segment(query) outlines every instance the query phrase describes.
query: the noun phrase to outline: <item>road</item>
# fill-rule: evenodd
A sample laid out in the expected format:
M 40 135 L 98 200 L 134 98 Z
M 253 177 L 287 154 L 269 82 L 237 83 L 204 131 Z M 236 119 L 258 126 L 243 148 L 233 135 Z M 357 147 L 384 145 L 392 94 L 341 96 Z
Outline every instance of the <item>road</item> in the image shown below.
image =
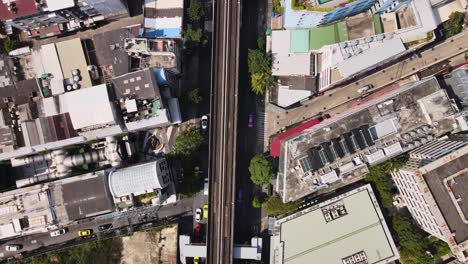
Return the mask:
M 66 234 L 56 237 L 50 237 L 49 232 L 20 237 L 6 241 L 0 244 L 0 261 L 17 255 L 20 252 L 7 252 L 4 247 L 8 244 L 19 244 L 23 245 L 22 251 L 26 257 L 30 252 L 39 251 L 43 251 L 51 249 L 55 250 L 62 246 L 72 244 L 76 242 L 82 242 L 91 239 L 99 239 L 104 237 L 108 237 L 110 231 L 116 235 L 124 233 L 129 233 L 133 232 L 133 226 L 148 223 L 167 218 L 184 215 L 191 214 L 194 201 L 190 199 L 179 200 L 176 204 L 165 205 L 161 207 L 153 207 L 141 208 L 124 212 L 109 214 L 79 221 L 75 224 L 67 226 L 68 231 Z M 84 229 L 93 229 L 93 236 L 85 239 L 77 237 L 77 231 Z M 112 223 L 112 228 L 108 231 L 102 232 L 98 232 L 97 226 Z
M 279 110 L 273 107 L 269 106 L 267 110 L 266 128 L 268 137 L 287 127 L 311 118 L 322 112 L 326 112 L 347 102 L 358 98 L 362 95 L 357 92 L 357 89 L 365 85 L 370 84 L 374 85 L 374 91 L 396 82 L 442 61 L 455 56 L 468 50 L 468 31 L 466 31 L 448 39 L 444 42 L 420 53 L 414 57 L 410 57 L 372 74 L 363 77 L 359 80 L 350 84 L 325 92 L 324 95 L 317 97 L 306 102 L 302 105 L 296 108 L 285 111 Z
M 240 12 L 241 5 L 240 0 L 219 0 L 214 2 L 213 17 L 214 30 L 213 34 L 212 79 L 211 110 L 210 163 L 209 169 L 210 181 L 210 192 L 209 197 L 210 203 L 207 246 L 207 263 L 214 264 L 227 264 L 232 263 L 233 233 L 234 225 L 234 209 L 236 154 L 238 68 L 238 54 L 240 26 Z
M 239 64 L 239 87 L 243 87 L 238 90 L 238 123 L 236 169 L 236 191 L 235 222 L 235 231 L 234 242 L 237 244 L 243 244 L 248 241 L 260 231 L 261 219 L 261 209 L 252 207 L 251 202 L 255 194 L 259 192 L 259 188 L 252 183 L 248 169 L 251 159 L 255 154 L 263 152 L 263 137 L 263 122 L 262 118 L 264 114 L 261 105 L 264 95 L 257 96 L 250 90 L 250 81 L 247 64 Z M 265 30 L 261 23 L 265 20 L 261 17 L 261 13 L 265 13 L 267 1 L 261 0 L 248 0 L 243 2 L 242 11 L 242 21 L 239 52 L 240 58 L 247 58 L 248 50 L 257 48 L 257 37 Z M 253 114 L 254 118 L 254 127 L 248 128 L 248 118 L 249 114 Z

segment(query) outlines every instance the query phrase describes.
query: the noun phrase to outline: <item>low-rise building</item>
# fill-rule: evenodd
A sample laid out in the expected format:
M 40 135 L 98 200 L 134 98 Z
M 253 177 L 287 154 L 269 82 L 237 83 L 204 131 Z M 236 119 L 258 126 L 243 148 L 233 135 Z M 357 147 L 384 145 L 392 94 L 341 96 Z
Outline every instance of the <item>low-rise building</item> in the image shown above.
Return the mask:
M 147 0 L 144 4 L 144 21 L 142 31 L 140 35 L 147 37 L 160 38 L 171 38 L 180 39 L 182 36 L 184 5 L 184 0 Z
M 412 216 L 423 230 L 448 243 L 453 253 L 462 261 L 466 261 L 468 253 L 468 206 L 464 206 L 464 200 L 468 198 L 466 194 L 466 184 L 468 184 L 468 138 L 466 134 L 452 135 L 447 138 L 434 141 L 418 148 L 410 152 L 409 159 L 399 170 L 392 173 L 394 181 L 402 197 Z
M 345 264 L 358 263 L 371 263 L 378 264 L 391 263 L 399 258 L 399 254 L 381 211 L 371 186 L 369 184 L 346 192 L 290 215 L 276 220 L 271 226 L 272 236 L 270 240 L 270 264 L 306 264 L 311 263 L 332 264 L 341 263 Z

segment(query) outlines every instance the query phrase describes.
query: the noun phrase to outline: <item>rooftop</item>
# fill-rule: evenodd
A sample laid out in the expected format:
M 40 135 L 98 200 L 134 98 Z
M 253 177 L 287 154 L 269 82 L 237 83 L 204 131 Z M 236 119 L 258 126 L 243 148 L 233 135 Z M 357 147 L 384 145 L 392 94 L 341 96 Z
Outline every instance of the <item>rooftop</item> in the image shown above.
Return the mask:
M 166 162 L 162 160 L 157 160 L 155 161 L 149 162 L 121 169 L 114 171 L 109 174 L 109 187 L 112 194 L 115 198 L 126 196 L 131 194 L 138 195 L 166 187 L 167 183 L 162 178 L 160 171 L 158 167 L 165 166 Z
M 341 42 L 345 41 L 349 39 L 346 24 L 345 22 L 340 22 L 326 26 L 318 27 L 310 29 L 310 50 L 317 50 L 324 46 Z
M 468 217 L 468 201 L 468 195 L 466 191 L 468 187 L 468 169 L 466 166 L 468 163 L 468 152 L 462 155 L 457 157 L 446 157 L 438 162 L 437 167 L 428 171 L 427 172 L 423 166 L 420 170 L 423 174 L 423 176 L 435 200 L 457 243 L 460 244 L 468 239 L 468 224 L 465 222 Z M 465 153 L 467 148 L 465 147 Z
M 106 84 L 99 85 L 83 89 L 76 90 L 72 92 L 65 93 L 59 96 L 59 106 L 61 113 L 69 113 L 74 129 L 94 128 L 99 126 L 103 127 L 112 124 L 116 124 L 116 117 L 114 111 L 113 106 L 109 100 Z
M 184 12 L 183 8 L 184 0 L 160 0 L 156 1 L 150 0 L 151 1 L 146 0 L 144 6 L 144 21 L 145 35 L 148 36 L 154 37 L 177 38 L 181 38 L 183 16 Z
M 449 74 L 445 75 L 443 81 L 453 95 L 464 109 L 468 110 L 468 65 L 459 68 L 453 71 Z
M 117 30 L 108 31 L 103 33 L 97 34 L 93 36 L 93 41 L 95 46 L 95 50 L 99 65 L 103 70 L 104 74 L 110 76 L 111 78 L 125 74 L 129 72 L 130 66 L 130 60 L 124 45 L 126 38 L 132 37 L 130 31 L 127 29 L 115 29 Z
M 68 8 L 76 6 L 74 0 L 46 0 L 48 12 L 49 11 L 55 11 Z
M 285 202 L 295 200 L 318 191 L 323 192 L 348 184 L 357 180 L 367 171 L 367 166 L 371 166 L 404 152 L 412 149 L 424 142 L 451 131 L 455 130 L 457 122 L 449 100 L 444 90 L 441 90 L 436 79 L 431 78 L 388 91 L 384 94 L 374 97 L 368 97 L 338 116 L 326 120 L 308 130 L 282 140 L 277 189 L 282 195 Z
M 80 38 L 75 38 L 68 40 L 64 41 L 55 43 L 56 48 L 63 74 L 64 78 L 71 79 L 74 77 L 73 72 L 74 70 L 78 70 L 82 80 L 78 82 L 83 88 L 92 86 L 91 79 L 87 68 L 88 64 L 87 64 Z
M 291 43 L 291 32 L 288 30 L 281 31 L 272 31 L 272 58 L 273 56 L 272 69 L 273 75 L 278 76 L 301 75 L 311 75 L 312 68 L 310 63 L 315 63 L 313 59 L 312 60 L 313 55 L 309 53 L 290 53 Z
M 329 264 L 346 263 L 360 263 L 355 261 L 364 258 L 366 263 L 388 263 L 399 258 L 399 255 L 372 189 L 370 185 L 365 185 L 340 195 L 276 221 L 274 235 L 271 240 L 271 253 L 270 257 L 271 263 L 277 264 L 288 263 L 300 264 L 317 263 Z
M 61 223 L 66 223 L 77 220 L 107 213 L 113 212 L 115 209 L 113 201 L 107 185 L 107 178 L 103 170 L 95 173 L 86 174 L 58 181 L 53 184 L 52 189 L 53 197 L 61 202 L 55 208 L 58 218 Z
M 160 98 L 159 89 L 157 84 L 155 75 L 152 69 L 145 69 L 129 73 L 113 78 L 112 81 L 115 93 L 117 99 L 125 98 L 144 99 L 149 99 Z
M 28 16 L 33 14 L 38 13 L 38 10 L 35 3 L 35 0 L 15 0 L 13 1 L 0 1 L 0 20 L 4 21 L 9 19 L 13 19 L 21 17 Z M 11 6 L 9 9 L 8 5 L 8 2 L 11 2 Z

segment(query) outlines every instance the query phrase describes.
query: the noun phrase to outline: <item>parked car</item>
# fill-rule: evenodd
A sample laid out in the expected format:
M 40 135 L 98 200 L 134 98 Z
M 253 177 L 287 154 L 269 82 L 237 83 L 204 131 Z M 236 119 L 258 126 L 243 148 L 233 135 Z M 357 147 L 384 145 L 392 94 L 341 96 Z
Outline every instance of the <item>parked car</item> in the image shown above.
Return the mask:
M 60 230 L 56 230 L 50 233 L 51 238 L 52 237 L 56 237 L 64 234 L 68 232 L 67 231 L 66 229 L 58 229 Z
M 201 126 L 202 130 L 206 131 L 208 128 L 208 117 L 207 115 L 203 115 L 201 119 Z
M 197 223 L 195 226 L 193 233 L 193 242 L 196 243 L 200 243 L 201 241 L 201 237 L 202 225 L 201 223 Z
M 248 126 L 249 128 L 253 128 L 254 124 L 254 120 L 253 120 L 254 118 L 253 113 L 249 113 L 248 118 Z
M 203 218 L 208 218 L 209 214 L 208 213 L 208 204 L 205 204 L 203 207 Z
M 86 237 L 91 235 L 92 233 L 92 229 L 85 229 L 83 230 L 79 230 L 78 232 L 78 236 L 81 237 Z
M 370 89 L 374 88 L 375 87 L 371 84 L 369 84 L 367 85 L 362 87 L 357 90 L 359 94 L 360 93 L 363 93 L 369 90 Z
M 20 244 L 8 244 L 10 245 L 6 245 L 5 249 L 7 250 L 5 251 L 17 251 L 21 250 L 23 246 Z
M 98 228 L 99 231 L 104 231 L 109 229 L 113 226 L 112 225 L 110 222 L 109 224 L 99 225 Z
M 197 207 L 195 214 L 195 220 L 196 222 L 200 222 L 202 218 L 202 209 L 198 208 Z
M 210 179 L 206 178 L 204 180 L 204 195 L 208 195 L 209 193 L 209 180 Z

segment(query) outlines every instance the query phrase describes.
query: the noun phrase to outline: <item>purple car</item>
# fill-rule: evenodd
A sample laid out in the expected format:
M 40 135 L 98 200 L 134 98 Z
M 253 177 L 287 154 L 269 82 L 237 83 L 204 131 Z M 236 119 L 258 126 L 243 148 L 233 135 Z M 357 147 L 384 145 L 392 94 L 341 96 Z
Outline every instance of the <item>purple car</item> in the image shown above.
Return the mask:
M 251 112 L 248 117 L 248 126 L 249 128 L 253 128 L 253 121 L 254 123 L 253 119 L 253 115 Z

